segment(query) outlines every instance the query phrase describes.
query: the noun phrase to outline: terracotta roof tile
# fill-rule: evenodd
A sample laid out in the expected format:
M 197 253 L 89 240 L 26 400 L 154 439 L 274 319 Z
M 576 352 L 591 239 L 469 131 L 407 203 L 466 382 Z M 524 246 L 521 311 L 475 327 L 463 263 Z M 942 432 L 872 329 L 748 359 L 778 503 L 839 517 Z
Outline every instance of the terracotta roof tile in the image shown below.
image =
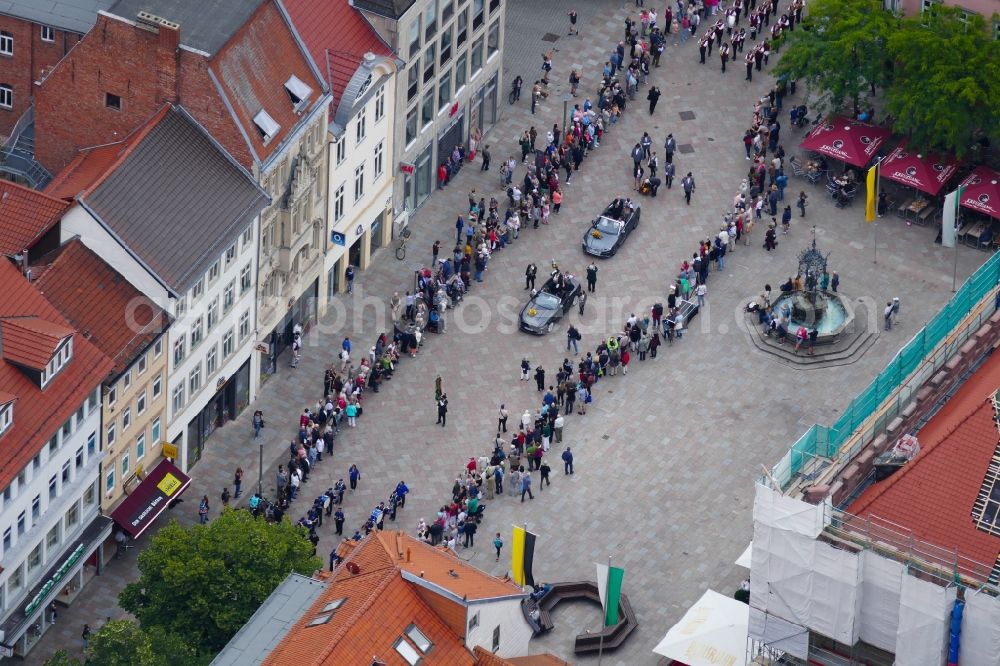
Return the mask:
M 69 319 L 77 330 L 115 363 L 112 374 L 119 375 L 156 339 L 169 323 L 166 313 L 147 298 L 78 239 L 73 239 L 57 250 L 41 258 L 34 273 L 39 276 L 35 281 L 36 288 Z
M 0 319 L 0 333 L 2 331 L 3 357 L 5 361 L 36 370 L 43 370 L 51 359 L 60 343 L 75 332 L 71 328 L 33 316 Z
M 17 396 L 12 393 L 0 392 L 0 406 L 7 405 L 7 404 L 16 400 Z
M 56 175 L 44 191 L 51 196 L 69 201 L 81 194 L 105 175 L 129 145 L 124 141 L 108 145 L 84 150 L 77 154 L 69 164 Z
M 47 194 L 27 188 L 6 180 L 0 180 L 0 255 L 12 255 L 30 247 L 35 241 L 54 226 L 60 219 L 68 207 L 67 203 Z
M 1000 546 L 1000 539 L 977 528 L 972 517 L 972 510 L 999 439 L 993 408 L 989 398 L 1000 386 L 1000 354 L 995 354 L 974 373 L 948 402 L 917 434 L 922 449 L 918 456 L 889 478 L 868 488 L 847 510 L 859 516 L 876 515 L 911 530 L 916 538 L 949 550 L 957 548 L 961 555 L 984 564 L 989 569 L 994 565 Z
M 511 666 L 571 666 L 570 662 L 565 661 L 549 653 L 540 653 L 540 654 L 509 658 L 507 661 Z
M 111 361 L 81 336 L 75 334 L 72 358 L 59 374 L 55 376 L 43 391 L 24 371 L 9 363 L 0 362 L 0 393 L 17 396 L 12 427 L 3 435 L 3 444 L 0 448 L 0 487 L 6 487 L 45 444 L 68 417 L 74 413 L 92 391 L 97 388 L 112 366 Z M 66 327 L 67 323 L 61 315 L 18 271 L 10 262 L 0 261 L 0 319 L 34 317 L 50 323 L 50 327 Z M 7 340 L 0 340 L 0 345 L 5 344 Z

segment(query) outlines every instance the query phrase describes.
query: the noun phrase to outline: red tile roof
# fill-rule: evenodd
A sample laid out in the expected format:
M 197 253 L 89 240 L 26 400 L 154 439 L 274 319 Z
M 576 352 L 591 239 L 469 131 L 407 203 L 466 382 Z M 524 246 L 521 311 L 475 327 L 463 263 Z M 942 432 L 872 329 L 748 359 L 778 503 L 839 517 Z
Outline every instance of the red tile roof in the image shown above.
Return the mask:
M 0 362 L 0 393 L 16 396 L 13 424 L 3 436 L 0 448 L 0 487 L 6 487 L 42 448 L 56 431 L 78 408 L 92 391 L 97 388 L 112 366 L 112 362 L 81 336 L 75 334 L 72 358 L 59 374 L 55 376 L 43 391 L 22 369 L 6 362 Z M 0 261 L 0 319 L 35 317 L 50 323 L 54 327 L 66 327 L 67 323 L 60 313 L 28 282 L 10 262 Z M 1 330 L 0 346 L 6 346 L 6 331 Z
M 917 457 L 888 479 L 870 487 L 848 508 L 848 512 L 861 516 L 876 515 L 911 530 L 916 538 L 949 550 L 957 549 L 961 555 L 992 568 L 1000 550 L 1000 539 L 977 528 L 972 517 L 972 510 L 999 439 L 990 397 L 1000 386 L 1000 354 L 994 354 L 917 434 L 922 449 Z
M 57 250 L 41 258 L 33 269 L 36 288 L 71 321 L 78 331 L 114 362 L 113 375 L 119 375 L 156 339 L 169 323 L 166 313 L 147 298 L 78 239 L 73 239 Z
M 6 405 L 11 402 L 16 400 L 17 396 L 11 393 L 0 392 L 0 406 Z
M 371 52 L 378 56 L 392 57 L 392 51 L 359 11 L 350 5 L 349 0 L 285 0 L 284 4 L 299 34 L 330 86 L 334 97 L 334 104 L 339 104 L 342 93 L 359 66 L 365 53 Z
M 44 193 L 21 186 L 10 181 L 0 179 L 0 255 L 9 256 L 28 248 L 58 222 L 68 207 L 67 203 Z
M 323 95 L 322 82 L 317 79 L 309 63 L 307 54 L 303 52 L 274 1 L 269 1 L 262 4 L 254 14 L 212 59 L 210 67 L 259 159 L 264 162 L 291 133 L 302 118 L 296 111 L 283 85 L 293 75 L 312 89 L 306 109 L 312 110 L 318 98 Z M 263 109 L 281 127 L 266 146 L 254 123 L 254 117 Z
M 0 319 L 0 332 L 2 332 L 2 354 L 4 361 L 36 370 L 43 370 L 52 358 L 61 342 L 74 333 L 71 328 L 36 317 L 28 316 L 24 317 L 12 317 Z

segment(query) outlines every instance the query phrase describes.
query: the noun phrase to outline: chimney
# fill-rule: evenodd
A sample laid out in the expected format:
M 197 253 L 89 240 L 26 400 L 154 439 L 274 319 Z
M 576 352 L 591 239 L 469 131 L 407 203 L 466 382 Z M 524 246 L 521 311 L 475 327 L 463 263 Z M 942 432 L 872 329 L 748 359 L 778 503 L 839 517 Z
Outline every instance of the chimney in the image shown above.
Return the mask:
M 158 31 L 156 63 L 157 77 L 157 101 L 161 103 L 174 103 L 178 102 L 177 87 L 177 74 L 180 52 L 179 48 L 180 40 L 180 25 L 155 16 Z
M 409 563 L 411 562 L 411 550 L 408 546 L 406 549 L 406 562 Z

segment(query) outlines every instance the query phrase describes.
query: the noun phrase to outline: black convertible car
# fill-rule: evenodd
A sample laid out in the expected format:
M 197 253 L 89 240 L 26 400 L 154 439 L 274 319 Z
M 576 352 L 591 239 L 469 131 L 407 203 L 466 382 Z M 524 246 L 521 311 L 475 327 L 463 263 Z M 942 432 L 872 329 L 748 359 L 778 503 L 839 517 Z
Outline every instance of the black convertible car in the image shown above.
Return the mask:
M 606 208 L 602 215 L 592 222 L 591 226 L 584 235 L 582 243 L 584 252 L 591 255 L 601 257 L 609 257 L 615 255 L 631 232 L 639 225 L 641 208 L 621 201 L 617 200 Z
M 543 335 L 553 330 L 562 317 L 574 304 L 582 291 L 579 281 L 574 277 L 564 278 L 564 286 L 560 289 L 555 278 L 549 278 L 541 289 L 534 293 L 529 301 L 522 309 L 519 316 L 519 330 L 538 335 Z

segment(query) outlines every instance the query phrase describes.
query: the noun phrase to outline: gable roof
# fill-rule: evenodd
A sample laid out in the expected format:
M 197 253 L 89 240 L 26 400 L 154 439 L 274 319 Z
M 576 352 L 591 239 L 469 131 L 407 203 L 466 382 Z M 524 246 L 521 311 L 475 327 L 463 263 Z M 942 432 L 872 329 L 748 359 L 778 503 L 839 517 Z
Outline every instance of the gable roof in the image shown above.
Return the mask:
M 13 395 L 18 400 L 12 425 L 4 435 L 0 449 L 0 487 L 6 487 L 61 426 L 81 405 L 107 374 L 112 364 L 100 351 L 81 336 L 77 335 L 74 340 L 73 355 L 70 361 L 48 384 L 44 390 L 23 371 L 10 363 L 0 360 L 0 394 Z M 50 334 L 57 335 L 68 329 L 67 323 L 58 311 L 20 273 L 9 261 L 0 261 L 0 319 L 33 318 L 47 322 Z M 0 348 L 7 347 L 6 325 L 0 328 Z
M 355 6 L 362 10 L 369 11 L 375 14 L 397 20 L 415 3 L 415 0 L 353 0 Z
M 117 157 L 103 173 L 88 167 L 86 154 L 72 169 L 97 177 L 78 197 L 79 201 L 168 287 L 178 293 L 186 292 L 268 203 L 269 197 L 246 172 L 180 107 L 167 105 L 119 147 Z M 99 148 L 98 166 L 108 163 L 108 155 Z
M 329 84 L 335 103 L 339 105 L 345 89 L 362 62 L 365 54 L 370 52 L 377 56 L 392 57 L 392 51 L 359 11 L 351 5 L 350 0 L 282 0 L 300 36 Z
M 947 403 L 917 434 L 921 452 L 892 476 L 867 488 L 848 510 L 859 516 L 876 515 L 912 531 L 914 536 L 949 551 L 957 549 L 960 555 L 992 568 L 1000 550 L 1000 538 L 978 529 L 972 517 L 972 511 L 1000 438 L 992 404 L 986 396 L 1000 388 L 1000 354 L 994 354 L 973 374 Z
M 74 330 L 64 325 L 33 316 L 0 318 L 0 331 L 3 343 L 2 354 L 4 361 L 39 371 L 43 370 L 52 358 L 60 344 L 68 337 L 73 334 Z
M 117 377 L 160 336 L 169 323 L 169 318 L 163 310 L 147 298 L 78 239 L 72 239 L 60 248 L 44 256 L 38 261 L 34 270 L 36 288 L 66 316 L 78 331 L 115 363 L 111 373 Z
M 19 185 L 7 180 L 0 179 L 0 255 L 10 256 L 28 248 L 44 234 L 55 226 L 68 208 L 69 204 L 47 194 Z
M 135 20 L 139 11 L 143 11 L 179 24 L 181 29 L 182 44 L 213 55 L 225 44 L 254 13 L 260 5 L 270 0 L 119 0 L 110 8 L 109 13 L 130 20 Z
M 109 8 L 114 0 L 48 0 L 44 2 L 37 0 L 1 0 L 0 5 L 0 14 L 6 15 L 80 34 L 86 34 L 96 22 L 98 12 Z

